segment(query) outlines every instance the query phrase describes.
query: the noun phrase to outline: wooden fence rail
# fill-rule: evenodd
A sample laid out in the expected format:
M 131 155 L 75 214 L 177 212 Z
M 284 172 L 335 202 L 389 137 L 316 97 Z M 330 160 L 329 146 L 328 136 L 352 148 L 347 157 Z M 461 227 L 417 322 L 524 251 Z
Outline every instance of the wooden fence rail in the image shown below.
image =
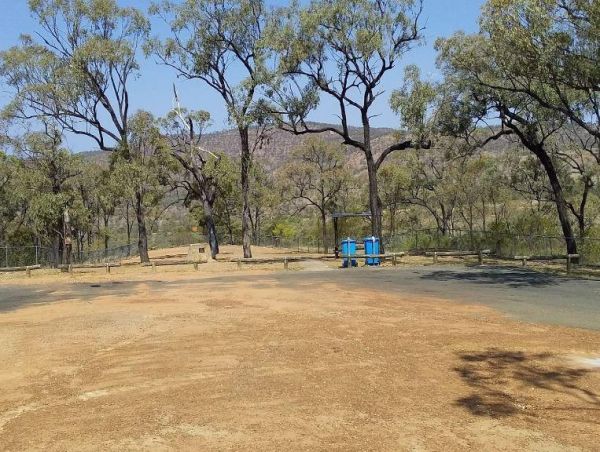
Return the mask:
M 366 259 L 377 258 L 383 260 L 391 260 L 393 265 L 396 266 L 398 262 L 405 254 L 404 252 L 399 252 L 397 253 L 375 254 L 355 254 L 351 255 L 340 253 L 338 259 L 347 259 L 351 260 Z M 348 268 L 352 268 L 352 266 L 348 264 Z M 335 257 L 334 255 L 330 257 Z
M 157 267 L 166 266 L 189 265 L 192 265 L 196 271 L 198 269 L 198 265 L 206 261 L 197 261 L 181 260 L 176 261 L 163 261 L 165 262 L 158 261 L 154 261 L 146 263 L 141 264 L 142 267 L 152 267 L 152 271 L 155 272 Z
M 95 269 L 104 268 L 106 271 L 106 273 L 110 273 L 111 268 L 121 267 L 121 263 L 115 262 L 107 262 L 105 263 L 79 264 L 59 265 L 58 267 L 61 271 L 71 273 L 75 270 L 80 269 Z
M 514 256 L 514 260 L 518 260 L 521 261 L 522 266 L 525 267 L 528 261 L 543 261 L 562 260 L 566 260 L 566 269 L 567 273 L 571 273 L 572 269 L 573 260 L 577 259 L 578 260 L 581 256 L 578 254 L 569 254 L 565 255 L 561 255 L 539 256 Z
M 484 257 L 491 255 L 491 250 L 487 249 L 486 250 L 474 251 L 456 251 L 430 252 L 426 252 L 425 255 L 433 257 L 433 262 L 434 264 L 438 262 L 438 257 L 457 257 L 478 256 L 478 262 L 480 265 L 483 264 Z
M 41 269 L 41 265 L 35 265 L 31 266 L 11 267 L 8 267 L 0 268 L 0 273 L 17 272 L 25 271 L 28 277 L 31 277 L 31 271 Z

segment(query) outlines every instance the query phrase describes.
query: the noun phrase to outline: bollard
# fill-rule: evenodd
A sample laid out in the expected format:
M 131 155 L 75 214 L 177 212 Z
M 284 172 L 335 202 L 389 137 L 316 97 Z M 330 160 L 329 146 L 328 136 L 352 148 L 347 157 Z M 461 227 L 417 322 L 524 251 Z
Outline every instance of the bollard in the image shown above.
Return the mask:
M 396 254 L 393 254 L 392 258 L 392 262 L 393 266 L 396 266 L 397 265 L 397 261 Z
M 242 263 L 241 259 L 238 259 L 237 261 L 237 265 L 238 269 L 241 269 L 242 267 Z
M 155 262 L 152 262 L 152 272 L 156 272 L 156 266 Z
M 196 270 L 198 270 L 198 262 L 194 262 L 193 264 L 194 270 L 198 271 Z
M 69 264 L 69 268 L 68 271 L 69 273 L 73 273 L 73 265 L 71 264 Z
M 573 263 L 572 259 L 577 259 L 577 262 L 580 266 L 581 264 L 581 260 L 580 262 L 581 256 L 582 255 L 576 254 L 568 254 L 567 257 L 567 273 L 571 273 Z
M 106 273 L 109 274 L 110 274 L 110 264 L 108 263 L 106 263 Z
M 434 252 L 433 257 L 433 262 L 435 265 L 438 261 L 438 257 L 437 252 Z
M 522 266 L 525 267 L 527 263 L 527 258 L 522 258 Z
M 31 269 L 28 265 L 26 268 L 26 273 L 27 277 L 31 278 Z
M 284 270 L 288 270 L 289 269 L 288 266 L 288 259 L 286 256 L 284 259 Z
M 480 250 L 478 254 L 478 263 L 479 265 L 483 265 L 483 254 L 481 250 Z

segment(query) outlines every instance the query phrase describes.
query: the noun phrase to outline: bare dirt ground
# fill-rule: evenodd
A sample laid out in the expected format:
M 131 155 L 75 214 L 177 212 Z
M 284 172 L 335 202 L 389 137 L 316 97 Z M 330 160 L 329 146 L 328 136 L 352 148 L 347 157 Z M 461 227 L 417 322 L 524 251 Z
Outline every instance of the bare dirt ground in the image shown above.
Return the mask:
M 600 331 L 521 323 L 482 305 L 454 303 L 451 294 L 444 297 L 391 290 L 386 284 L 398 271 L 387 270 L 363 288 L 350 283 L 365 270 L 331 271 L 323 263 L 311 263 L 306 271 L 274 272 L 260 267 L 241 271 L 220 264 L 197 272 L 169 267 L 156 273 L 120 269 L 109 276 L 100 272 L 71 275 L 42 274 L 29 279 L 13 277 L 0 282 L 0 449 L 6 450 L 416 450 L 598 450 L 600 431 L 600 371 L 595 363 L 600 351 Z

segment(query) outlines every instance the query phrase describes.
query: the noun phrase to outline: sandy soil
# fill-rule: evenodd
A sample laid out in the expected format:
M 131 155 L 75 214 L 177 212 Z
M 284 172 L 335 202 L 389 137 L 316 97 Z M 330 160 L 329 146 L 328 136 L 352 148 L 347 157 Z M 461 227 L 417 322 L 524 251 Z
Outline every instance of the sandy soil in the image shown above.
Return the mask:
M 594 365 L 600 341 L 600 332 L 526 324 L 509 320 L 487 307 L 458 305 L 444 300 L 393 295 L 383 288 L 350 291 L 334 283 L 315 285 L 299 271 L 284 284 L 259 268 L 215 279 L 214 274 L 172 272 L 76 276 L 52 275 L 3 282 L 3 296 L 17 300 L 26 284 L 33 301 L 0 313 L 0 449 L 5 450 L 354 450 L 597 450 L 600 433 L 600 372 Z

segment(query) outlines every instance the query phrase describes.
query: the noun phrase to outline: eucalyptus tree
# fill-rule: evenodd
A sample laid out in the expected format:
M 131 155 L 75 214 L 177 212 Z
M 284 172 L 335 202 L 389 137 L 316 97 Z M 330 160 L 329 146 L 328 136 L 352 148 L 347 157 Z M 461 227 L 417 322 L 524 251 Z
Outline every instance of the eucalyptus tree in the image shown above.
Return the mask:
M 148 233 L 148 218 L 152 209 L 160 209 L 159 214 L 154 216 L 157 220 L 164 208 L 160 204 L 170 190 L 169 183 L 172 172 L 176 169 L 173 162 L 170 148 L 161 133 L 158 121 L 151 113 L 144 111 L 137 111 L 129 120 L 130 124 L 127 140 L 128 144 L 126 157 L 121 153 L 116 153 L 112 162 L 113 171 L 112 175 L 116 180 L 127 181 L 121 186 L 122 196 L 130 199 L 134 207 L 138 228 L 138 246 L 141 262 L 149 262 L 147 237 Z
M 117 207 L 123 203 L 123 181 L 117 179 L 111 170 L 103 168 L 96 164 L 91 163 L 86 170 L 89 176 L 93 177 L 96 183 L 91 189 L 82 184 L 81 190 L 83 194 L 86 187 L 90 191 L 92 205 L 96 208 L 96 213 L 98 221 L 102 221 L 102 229 L 98 231 L 103 239 L 104 251 L 108 250 L 111 235 L 110 221 L 115 215 Z M 89 185 L 89 180 L 85 181 Z
M 452 146 L 447 144 L 447 152 L 439 148 L 424 151 L 410 150 L 403 159 L 410 175 L 406 181 L 407 185 L 402 191 L 403 195 L 402 202 L 408 205 L 418 206 L 425 210 L 435 222 L 437 230 L 443 235 L 450 234 L 454 228 L 455 218 L 459 198 L 456 186 L 457 177 L 460 172 L 456 164 L 460 159 L 456 156 Z
M 493 137 L 508 134 L 514 135 L 526 149 L 538 159 L 547 176 L 568 253 L 577 255 L 577 244 L 574 236 L 564 191 L 549 144 L 568 121 L 568 117 L 553 109 L 547 108 L 534 96 L 519 87 L 526 82 L 542 91 L 546 85 L 539 80 L 543 74 L 533 72 L 514 75 L 520 59 L 515 50 L 507 48 L 505 40 L 515 30 L 508 29 L 505 34 L 490 33 L 486 27 L 497 19 L 499 2 L 490 0 L 484 11 L 480 33 L 473 35 L 456 34 L 448 39 L 438 41 L 439 62 L 445 74 L 448 89 L 454 92 L 451 103 L 461 120 L 456 122 L 461 128 L 469 127 L 473 130 L 472 125 L 494 122 L 498 123 L 498 129 L 493 132 Z M 549 79 L 553 76 L 546 72 L 545 76 Z M 536 9 L 531 1 L 532 12 Z M 501 4 L 514 3 L 510 0 Z
M 0 53 L 0 76 L 12 91 L 13 95 L 12 101 L 3 109 L 2 115 L 10 119 L 53 121 L 65 132 L 89 138 L 101 150 L 122 152 L 124 159 L 129 159 L 128 146 L 130 103 L 130 83 L 140 73 L 137 59 L 139 47 L 146 38 L 149 28 L 149 23 L 142 13 L 133 8 L 119 6 L 115 0 L 29 0 L 30 11 L 38 26 L 35 35 L 22 35 L 18 45 Z M 148 240 L 142 236 L 142 243 Z M 143 234 L 144 228 L 138 225 Z M 140 255 L 146 254 L 140 249 Z
M 217 194 L 214 209 L 215 218 L 217 225 L 224 229 L 225 234 L 228 238 L 230 244 L 235 244 L 235 237 L 239 235 L 241 229 L 239 212 L 242 210 L 240 191 L 240 165 L 238 161 L 224 154 L 222 152 L 219 156 L 219 165 L 208 168 L 217 186 Z
M 266 9 L 262 0 L 186 0 L 179 2 L 165 1 L 152 7 L 151 12 L 161 17 L 170 26 L 171 36 L 160 42 L 157 38 L 148 44 L 147 50 L 156 55 L 160 62 L 174 69 L 179 77 L 192 80 L 199 80 L 220 95 L 227 108 L 229 120 L 239 131 L 241 154 L 242 227 L 244 257 L 251 257 L 250 173 L 253 151 L 263 143 L 267 121 L 260 101 L 261 89 L 267 74 L 265 53 L 262 45 L 263 31 L 266 18 Z
M 389 224 L 388 228 L 390 236 L 394 236 L 396 234 L 398 214 L 404 203 L 405 188 L 409 186 L 410 175 L 403 161 L 396 160 L 392 157 L 385 162 L 379 170 L 378 175 L 380 190 L 380 196 L 384 207 L 387 211 L 389 216 Z
M 571 127 L 567 127 L 549 141 L 547 146 L 563 188 L 566 205 L 574 219 L 578 230 L 579 243 L 584 244 L 586 236 L 597 218 L 597 213 L 594 208 L 596 202 L 595 190 L 600 181 L 600 168 L 594 159 L 590 158 L 586 143 L 582 142 L 580 133 Z M 543 167 L 537 158 L 533 157 L 523 159 L 522 152 L 512 156 L 510 188 L 529 201 L 533 201 L 536 210 L 543 210 L 547 205 L 555 203 L 553 192 Z
M 420 42 L 422 1 L 415 0 L 313 0 L 306 6 L 294 5 L 274 12 L 266 41 L 278 66 L 279 77 L 273 81 L 270 94 L 280 127 L 298 135 L 328 132 L 338 135 L 343 143 L 361 150 L 365 159 L 369 182 L 369 205 L 371 212 L 371 227 L 373 235 L 382 236 L 382 208 L 379 196 L 377 172 L 389 154 L 399 150 L 429 146 L 429 142 L 420 142 L 417 137 L 400 137 L 377 155 L 373 149 L 372 122 L 376 114 L 376 102 L 384 93 L 382 83 L 405 53 Z M 309 122 L 309 116 L 318 106 L 322 95 L 335 104 L 340 122 L 340 126 L 320 125 Z M 352 134 L 349 123 L 356 117 L 362 126 L 362 134 Z
M 296 213 L 310 207 L 317 209 L 321 224 L 321 232 L 325 253 L 328 253 L 327 215 L 333 212 L 337 205 L 338 198 L 344 188 L 348 185 L 350 177 L 349 171 L 345 166 L 343 148 L 338 145 L 333 145 L 318 139 L 312 139 L 292 152 L 291 158 L 281 170 L 280 178 L 285 199 L 299 203 Z
M 15 157 L 8 155 L 0 150 L 0 243 L 6 243 L 9 235 L 9 230 L 11 225 L 18 216 L 19 211 L 22 204 L 22 199 L 20 199 L 15 188 L 15 177 L 17 174 L 20 162 Z
M 50 246 L 54 249 L 55 264 L 62 263 L 65 249 L 65 234 L 72 231 L 65 231 L 65 210 L 69 209 L 72 217 L 82 217 L 86 213 L 76 211 L 81 205 L 78 200 L 77 180 L 82 172 L 82 162 L 80 157 L 73 155 L 63 147 L 60 132 L 52 127 L 47 127 L 44 132 L 31 132 L 13 141 L 13 146 L 22 163 L 18 167 L 15 177 L 17 182 L 14 187 L 17 196 L 27 201 L 23 218 L 23 222 L 42 243 Z
M 219 166 L 222 157 L 201 147 L 202 134 L 210 119 L 209 113 L 204 111 L 188 111 L 178 107 L 161 120 L 162 129 L 166 140 L 168 140 L 173 157 L 178 161 L 183 171 L 174 172 L 174 185 L 185 190 L 186 194 L 184 200 L 185 206 L 192 206 L 193 201 L 199 201 L 202 208 L 202 221 L 206 231 L 213 260 L 219 252 L 219 241 L 213 211 L 218 191 L 215 168 Z

